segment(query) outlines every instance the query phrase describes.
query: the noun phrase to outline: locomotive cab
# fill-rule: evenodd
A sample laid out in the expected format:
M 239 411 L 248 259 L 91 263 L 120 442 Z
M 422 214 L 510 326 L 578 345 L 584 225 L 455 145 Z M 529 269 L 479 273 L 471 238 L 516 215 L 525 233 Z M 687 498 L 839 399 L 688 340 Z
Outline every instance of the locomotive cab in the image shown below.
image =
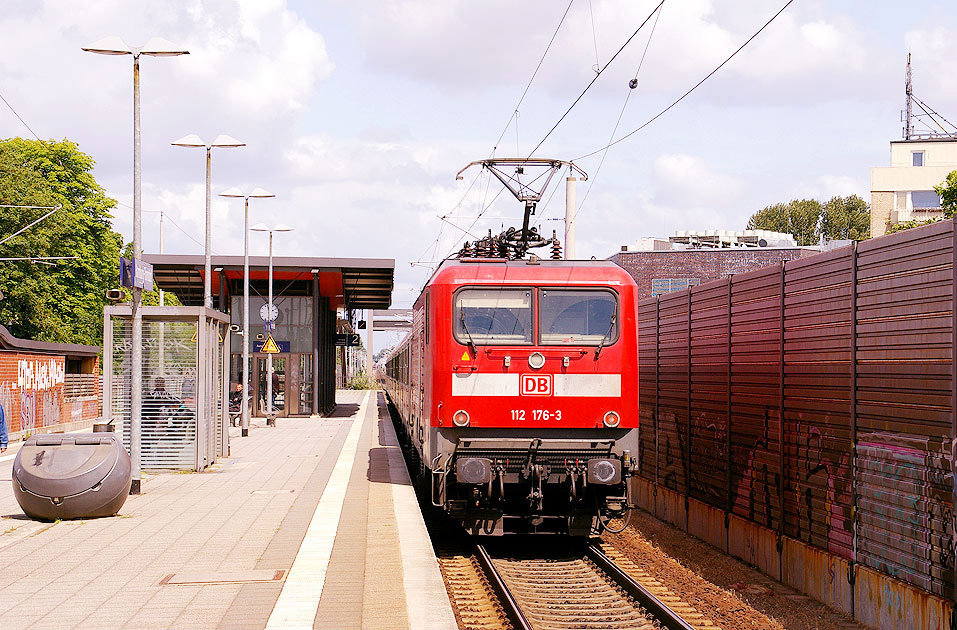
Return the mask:
M 582 535 L 623 514 L 632 504 L 629 489 L 637 424 L 637 337 L 634 282 L 627 273 L 607 261 L 510 261 L 481 259 L 448 261 L 435 274 L 417 305 L 422 327 L 410 336 L 410 396 L 419 398 L 406 415 L 410 440 L 422 458 L 433 504 L 442 507 L 473 533 L 490 535 L 514 532 L 556 532 Z

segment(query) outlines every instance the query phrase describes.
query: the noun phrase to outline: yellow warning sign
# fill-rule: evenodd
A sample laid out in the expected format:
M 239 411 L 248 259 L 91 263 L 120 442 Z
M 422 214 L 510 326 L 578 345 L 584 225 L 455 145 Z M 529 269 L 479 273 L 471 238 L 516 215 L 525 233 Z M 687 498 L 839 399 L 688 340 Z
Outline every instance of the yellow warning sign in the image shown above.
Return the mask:
M 197 340 L 197 331 L 194 329 L 193 333 L 189 341 L 195 343 Z M 218 342 L 222 344 L 224 340 L 221 331 L 217 330 Z
M 461 360 L 465 361 L 469 361 L 471 358 L 467 350 L 462 354 Z
M 267 353 L 280 353 L 280 349 L 270 333 L 265 341 L 260 352 Z

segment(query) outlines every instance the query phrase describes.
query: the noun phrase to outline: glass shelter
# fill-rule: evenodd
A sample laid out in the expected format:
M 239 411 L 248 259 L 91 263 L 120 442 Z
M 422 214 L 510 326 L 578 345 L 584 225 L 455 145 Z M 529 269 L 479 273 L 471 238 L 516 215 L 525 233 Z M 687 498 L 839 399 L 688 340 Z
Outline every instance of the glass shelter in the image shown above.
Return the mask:
M 143 348 L 141 434 L 141 466 L 145 469 L 203 470 L 229 451 L 227 396 L 229 344 L 228 317 L 217 311 L 197 306 L 143 307 Z M 130 444 L 130 410 L 132 325 L 130 304 L 121 304 L 104 308 L 104 414 L 129 450 Z

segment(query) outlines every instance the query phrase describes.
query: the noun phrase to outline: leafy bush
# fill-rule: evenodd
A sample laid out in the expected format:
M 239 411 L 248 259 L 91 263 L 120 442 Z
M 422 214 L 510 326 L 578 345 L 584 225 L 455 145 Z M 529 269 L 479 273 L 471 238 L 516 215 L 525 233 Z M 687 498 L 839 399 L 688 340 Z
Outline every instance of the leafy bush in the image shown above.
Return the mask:
M 374 380 L 370 378 L 366 372 L 361 372 L 353 377 L 348 384 L 348 389 L 359 390 L 363 390 L 378 389 L 378 385 Z

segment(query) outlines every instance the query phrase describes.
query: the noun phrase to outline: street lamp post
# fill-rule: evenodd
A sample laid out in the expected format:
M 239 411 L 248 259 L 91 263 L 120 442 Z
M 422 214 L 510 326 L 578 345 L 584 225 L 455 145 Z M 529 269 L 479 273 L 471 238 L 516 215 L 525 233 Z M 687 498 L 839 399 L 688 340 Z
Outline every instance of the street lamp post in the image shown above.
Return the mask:
M 267 198 L 276 196 L 261 188 L 256 188 L 248 194 L 244 194 L 236 188 L 231 188 L 219 193 L 222 197 L 244 198 L 244 292 L 243 315 L 242 391 L 241 414 L 241 437 L 248 437 L 249 425 L 249 339 L 249 266 L 248 243 L 249 222 L 248 211 L 250 198 Z
M 253 226 L 250 230 L 269 232 L 268 294 L 268 305 L 267 309 L 270 333 L 274 328 L 274 318 L 273 291 L 273 232 L 287 232 L 293 229 L 283 224 L 277 224 L 274 228 L 269 228 L 265 225 L 260 223 Z M 268 353 L 267 362 L 267 423 L 274 422 L 273 395 L 272 386 L 273 368 L 272 353 Z
M 212 143 L 206 143 L 195 134 L 190 134 L 171 143 L 174 146 L 194 148 L 205 148 L 206 152 L 205 239 L 204 295 L 204 305 L 208 308 L 212 308 L 211 283 L 211 154 L 212 148 L 234 148 L 246 146 L 245 143 L 241 142 L 230 136 L 222 134 L 216 137 Z M 224 310 L 221 304 L 219 310 Z
M 134 135 L 133 160 L 133 256 L 136 261 L 142 259 L 141 156 L 140 96 L 139 81 L 139 59 L 141 55 L 154 56 L 176 56 L 190 54 L 187 50 L 181 48 L 164 39 L 156 37 L 152 38 L 142 47 L 130 47 L 120 37 L 110 36 L 81 49 L 85 51 L 108 55 L 133 55 L 133 127 Z M 133 287 L 132 292 L 131 312 L 132 320 L 132 331 L 130 403 L 130 452 L 132 463 L 132 481 L 130 494 L 141 493 L 141 459 L 140 454 L 141 432 L 142 392 L 142 315 L 141 309 L 142 289 Z

